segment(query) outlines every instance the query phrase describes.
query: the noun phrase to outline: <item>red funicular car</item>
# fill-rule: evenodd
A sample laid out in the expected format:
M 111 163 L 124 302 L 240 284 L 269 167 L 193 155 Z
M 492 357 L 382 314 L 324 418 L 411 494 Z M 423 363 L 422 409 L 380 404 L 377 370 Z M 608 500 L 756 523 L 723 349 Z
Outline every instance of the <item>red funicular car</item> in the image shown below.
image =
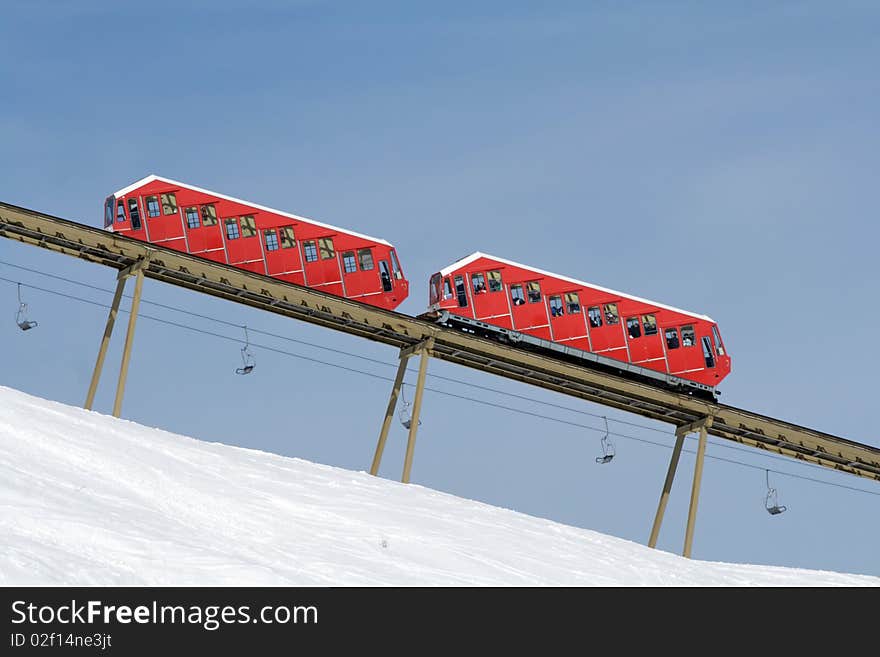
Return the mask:
M 700 390 L 712 390 L 730 372 L 731 362 L 720 337 L 717 324 L 709 317 L 482 253 L 478 252 L 457 261 L 433 276 L 430 281 L 430 313 L 442 323 L 526 346 L 540 347 L 582 358 L 589 352 L 587 360 L 630 373 L 639 373 L 673 386 L 687 388 L 690 381 Z
M 394 246 L 386 241 L 155 175 L 150 175 L 118 191 L 105 200 L 105 228 L 124 235 L 366 303 L 393 310 L 408 297 L 408 282 L 404 277 Z

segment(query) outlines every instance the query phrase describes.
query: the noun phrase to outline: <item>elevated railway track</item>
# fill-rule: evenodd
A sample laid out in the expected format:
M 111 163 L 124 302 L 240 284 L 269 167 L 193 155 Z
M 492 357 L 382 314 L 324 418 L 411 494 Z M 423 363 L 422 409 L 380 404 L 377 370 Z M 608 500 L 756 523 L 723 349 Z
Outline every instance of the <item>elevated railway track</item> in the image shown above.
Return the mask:
M 692 431 L 701 434 L 690 514 L 695 516 L 706 434 L 856 476 L 880 481 L 880 448 L 750 411 L 650 385 L 483 338 L 424 319 L 393 312 L 120 235 L 0 201 L 0 236 L 117 269 L 119 282 L 86 403 L 90 409 L 126 279 L 136 276 L 137 282 L 113 413 L 119 416 L 143 277 L 149 278 L 385 344 L 400 350 L 400 365 L 382 427 L 371 470 L 376 475 L 408 360 L 422 355 L 402 480 L 409 481 L 428 356 L 676 426 L 677 440 L 652 533 L 651 545 L 655 544 L 684 437 Z M 692 536 L 693 516 L 688 522 L 688 534 Z M 691 550 L 686 539 L 685 555 Z

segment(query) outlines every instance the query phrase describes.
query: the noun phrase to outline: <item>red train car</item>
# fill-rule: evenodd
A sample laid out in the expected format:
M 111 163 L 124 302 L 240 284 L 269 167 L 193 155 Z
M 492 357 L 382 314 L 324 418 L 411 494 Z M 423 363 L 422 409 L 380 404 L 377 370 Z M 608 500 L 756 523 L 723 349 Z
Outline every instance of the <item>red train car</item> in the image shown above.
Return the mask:
M 155 175 L 150 175 L 118 191 L 105 199 L 105 229 L 128 236 L 383 308 L 394 309 L 408 297 L 409 285 L 403 274 L 395 248 L 386 241 Z
M 712 318 L 478 252 L 454 263 L 432 276 L 429 287 L 430 313 L 443 323 L 463 329 L 558 352 L 591 360 L 595 363 L 631 373 L 639 373 L 677 387 L 688 387 L 681 382 L 691 382 L 701 390 L 712 390 L 730 371 L 731 362 L 720 336 L 717 325 Z

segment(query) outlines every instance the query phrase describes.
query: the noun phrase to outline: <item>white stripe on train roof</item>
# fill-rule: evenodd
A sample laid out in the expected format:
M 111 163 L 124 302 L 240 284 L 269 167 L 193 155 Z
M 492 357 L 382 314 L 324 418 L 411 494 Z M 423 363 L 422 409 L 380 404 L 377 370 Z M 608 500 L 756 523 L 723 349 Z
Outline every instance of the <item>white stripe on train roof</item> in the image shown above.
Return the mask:
M 185 183 L 151 174 L 114 193 L 116 197 L 123 196 L 136 189 L 156 180 L 179 187 L 183 187 L 219 198 L 249 206 L 260 210 L 273 213 L 294 219 L 310 223 L 340 232 L 390 246 L 394 246 L 385 240 L 373 237 L 311 219 L 278 210 L 226 195 Z
M 589 287 L 618 296 L 633 300 L 705 320 L 714 323 L 711 317 L 677 308 L 594 284 L 538 269 L 534 267 L 515 262 L 480 252 L 476 252 L 461 259 L 441 270 L 440 274 L 444 277 L 456 270 L 480 258 L 486 258 L 497 262 L 531 271 L 546 276 L 552 277 L 582 286 Z

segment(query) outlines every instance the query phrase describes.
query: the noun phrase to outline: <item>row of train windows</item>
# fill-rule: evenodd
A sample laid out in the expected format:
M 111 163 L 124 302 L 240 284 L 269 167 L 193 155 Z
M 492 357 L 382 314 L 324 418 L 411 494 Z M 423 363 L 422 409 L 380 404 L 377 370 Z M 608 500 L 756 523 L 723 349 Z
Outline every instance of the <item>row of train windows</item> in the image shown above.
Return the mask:
M 184 208 L 184 218 L 189 229 L 196 229 L 202 226 L 215 226 L 218 222 L 216 207 L 211 203 L 198 206 L 189 206 Z M 257 236 L 257 230 L 253 214 L 223 219 L 227 239 L 232 240 Z M 336 254 L 332 238 L 321 238 L 303 241 L 303 252 L 306 262 L 334 259 Z M 293 228 L 287 226 L 276 229 L 263 230 L 266 250 L 272 251 L 291 248 L 296 245 Z M 145 201 L 149 217 L 160 217 L 160 206 L 162 214 L 169 215 L 177 213 L 178 209 L 175 193 L 164 193 L 146 197 Z M 344 268 L 346 273 L 354 273 L 359 266 L 361 271 L 372 271 L 375 266 L 371 250 L 366 248 L 357 250 L 357 258 L 354 251 L 349 251 L 342 254 Z M 134 230 L 139 230 L 141 226 L 137 199 L 131 197 L 128 201 L 130 219 Z M 390 255 L 392 266 L 393 276 L 398 279 L 402 279 L 402 271 L 393 250 Z M 120 199 L 117 203 L 116 215 L 117 223 L 126 221 L 125 202 Z M 493 291 L 501 290 L 500 272 L 490 272 L 490 286 Z M 108 218 L 112 205 L 112 198 L 108 202 Z
M 277 230 L 273 228 L 264 230 L 264 238 L 267 251 L 274 251 L 279 249 L 279 233 L 280 235 L 280 248 L 287 249 L 294 247 L 296 244 L 294 237 L 293 227 L 288 226 L 277 228 Z
M 256 236 L 257 233 L 254 216 L 252 215 L 244 215 L 239 218 L 233 217 L 224 219 L 224 223 L 226 231 L 227 240 L 234 240 L 241 237 L 248 238 Z
M 150 195 L 145 198 L 145 205 L 148 217 L 153 218 L 163 215 L 172 215 L 177 214 L 178 210 L 176 195 L 173 193 L 164 193 L 157 195 Z M 134 228 L 139 229 L 141 224 L 138 204 L 137 199 L 131 197 L 128 201 L 129 216 Z M 117 202 L 116 211 L 116 222 L 122 222 L 126 221 L 126 213 L 125 202 L 121 199 Z M 109 204 L 108 206 L 108 220 L 109 218 Z
M 548 303 L 551 316 L 555 318 L 570 314 L 580 314 L 581 308 L 578 293 L 573 292 L 549 296 Z M 598 328 L 607 325 L 619 325 L 620 319 L 617 303 L 607 303 L 600 305 L 588 307 L 587 314 L 591 328 Z M 652 336 L 659 333 L 655 314 L 646 314 L 639 317 L 626 318 L 626 327 L 629 337 L 635 339 L 643 336 Z M 537 303 L 541 301 L 541 288 L 538 280 L 523 284 L 514 284 L 510 286 L 511 301 L 515 305 L 522 305 L 526 303 Z M 501 272 L 497 271 L 470 274 L 474 294 L 502 291 L 503 287 Z M 668 328 L 664 330 L 667 349 L 696 346 L 696 339 L 693 325 L 681 326 L 679 339 L 679 328 Z M 468 303 L 463 276 L 454 276 L 454 285 L 459 307 L 466 307 Z M 716 326 L 712 328 L 716 352 L 722 357 L 725 353 Z M 450 281 L 447 277 L 444 281 L 444 300 L 454 296 Z M 705 352 L 712 345 L 706 337 L 703 347 Z M 714 366 L 708 364 L 711 359 L 711 348 L 706 355 L 708 368 Z
M 479 273 L 471 273 L 471 280 L 472 288 L 474 294 L 480 294 L 488 292 L 497 292 L 502 291 L 503 285 L 500 270 L 488 271 L 487 274 Z M 457 298 L 460 306 L 463 307 L 467 306 L 467 295 L 465 289 L 464 278 L 461 276 L 455 276 L 455 285 Z M 443 299 L 448 299 L 453 297 L 453 292 L 452 285 L 448 277 L 444 281 Z
M 335 250 L 332 238 L 320 238 L 316 240 L 306 240 L 302 242 L 304 259 L 308 262 L 315 262 L 319 260 L 329 260 L 335 258 Z M 266 250 L 271 251 L 292 248 L 296 245 L 293 228 L 289 226 L 284 226 L 277 229 L 272 228 L 263 230 Z M 342 253 L 343 266 L 346 273 L 355 273 L 360 265 L 360 271 L 374 270 L 374 263 L 371 249 L 365 248 L 357 250 L 357 259 L 353 250 Z M 228 239 L 233 240 L 240 236 L 245 238 L 256 236 L 256 231 L 253 215 L 246 215 L 239 218 L 224 219 Z
M 347 251 L 342 254 L 343 265 L 345 273 L 353 273 L 357 271 L 359 265 L 361 271 L 368 271 L 374 269 L 374 263 L 372 253 L 368 247 L 357 251 L 357 259 L 354 251 Z
M 178 213 L 176 195 L 173 193 L 163 193 L 159 195 L 152 195 L 145 197 L 145 204 L 148 216 L 152 218 L 160 216 L 160 204 L 161 206 L 161 214 L 166 215 L 172 215 Z
M 145 203 L 148 217 L 153 218 L 163 215 L 175 215 L 178 211 L 175 193 L 164 193 L 159 195 L 146 196 Z M 192 229 L 197 228 L 201 225 L 209 226 L 217 224 L 216 210 L 213 204 L 201 205 L 201 222 L 200 224 L 199 208 L 195 206 L 185 208 L 184 212 L 188 227 Z M 136 198 L 128 198 L 128 217 L 134 230 L 140 230 L 141 224 L 138 202 Z M 118 224 L 126 221 L 126 203 L 121 198 L 116 205 L 116 220 Z
M 215 206 L 212 204 L 206 204 L 199 206 L 189 206 L 184 209 L 185 218 L 189 229 L 196 229 L 202 226 L 213 226 L 217 224 L 217 215 Z

